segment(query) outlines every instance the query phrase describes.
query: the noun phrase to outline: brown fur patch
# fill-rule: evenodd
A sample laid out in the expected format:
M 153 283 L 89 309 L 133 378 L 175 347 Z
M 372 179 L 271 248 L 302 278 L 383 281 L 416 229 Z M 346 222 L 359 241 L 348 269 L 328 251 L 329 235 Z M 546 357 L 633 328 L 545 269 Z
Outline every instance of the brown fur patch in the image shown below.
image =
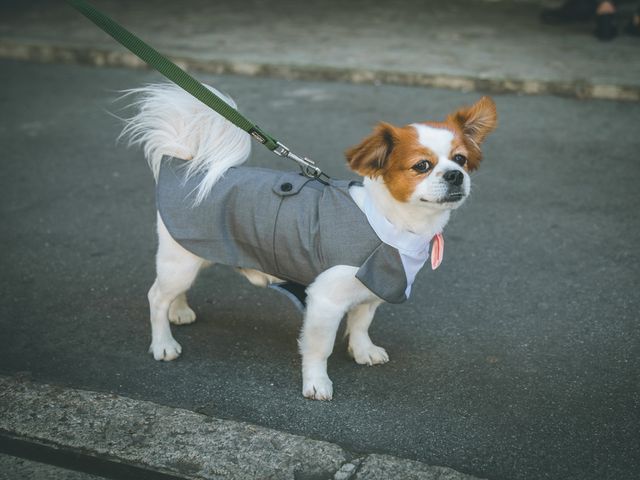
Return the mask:
M 383 167 L 389 155 L 393 149 L 396 143 L 395 133 L 397 129 L 393 126 L 384 122 L 380 122 L 375 128 L 372 134 L 368 136 L 359 144 L 349 149 L 345 152 L 348 164 L 351 169 L 363 176 L 375 176 Z
M 428 160 L 433 167 L 437 166 L 438 159 L 436 155 L 418 141 L 418 134 L 415 128 L 411 126 L 407 126 L 397 129 L 397 136 L 398 140 L 387 161 L 385 166 L 380 173 L 387 187 L 394 198 L 399 201 L 407 202 L 413 193 L 418 183 L 431 174 L 432 167 L 425 173 L 420 173 L 411 168 L 422 160 Z
M 461 138 L 468 153 L 467 157 L 468 161 L 467 170 L 472 171 L 478 168 L 482 157 L 480 146 L 484 141 L 489 133 L 493 131 L 497 125 L 497 112 L 495 102 L 489 97 L 484 96 L 473 105 L 468 107 L 464 107 L 451 114 L 447 118 L 446 123 L 450 125 L 457 130 L 461 134 Z

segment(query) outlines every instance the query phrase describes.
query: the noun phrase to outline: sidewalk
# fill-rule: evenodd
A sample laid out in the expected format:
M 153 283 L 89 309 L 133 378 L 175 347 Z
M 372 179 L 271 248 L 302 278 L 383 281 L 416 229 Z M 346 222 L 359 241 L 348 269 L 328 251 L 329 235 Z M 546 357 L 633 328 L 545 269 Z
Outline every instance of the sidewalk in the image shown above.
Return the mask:
M 148 478 L 151 473 L 170 475 L 172 480 L 223 479 L 228 480 L 268 479 L 383 480 L 394 478 L 406 480 L 476 480 L 448 468 L 435 467 L 386 455 L 353 453 L 331 443 L 309 439 L 245 423 L 218 419 L 184 410 L 113 395 L 39 384 L 0 375 L 0 451 L 42 461 L 50 459 L 54 451 L 59 466 L 69 466 L 90 473 L 106 475 L 112 478 Z M 37 463 L 29 467 L 0 455 L 0 479 L 4 478 L 2 465 L 20 475 L 27 473 L 30 477 L 46 468 Z
M 640 39 L 622 36 L 609 43 L 598 42 L 591 34 L 592 25 L 552 27 L 539 24 L 539 4 L 506 1 L 456 0 L 429 3 L 419 0 L 398 0 L 393 2 L 339 1 L 281 1 L 267 4 L 256 0 L 245 2 L 193 0 L 183 1 L 128 2 L 123 0 L 94 0 L 94 4 L 162 52 L 171 56 L 181 65 L 206 72 L 269 76 L 290 79 L 336 80 L 360 83 L 384 83 L 494 92 L 511 92 L 640 101 Z M 120 66 L 140 66 L 140 62 L 78 13 L 62 2 L 30 1 L 0 7 L 0 58 Z

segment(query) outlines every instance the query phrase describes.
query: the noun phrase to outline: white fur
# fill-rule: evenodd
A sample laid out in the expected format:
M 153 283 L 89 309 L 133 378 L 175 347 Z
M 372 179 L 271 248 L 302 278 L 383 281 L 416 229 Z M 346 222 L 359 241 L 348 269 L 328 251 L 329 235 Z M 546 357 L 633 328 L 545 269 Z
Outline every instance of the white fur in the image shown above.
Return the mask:
M 194 322 L 196 318 L 195 312 L 189 307 L 186 298 L 186 293 L 182 293 L 171 303 L 168 314 L 168 317 L 171 323 L 178 325 L 190 324 Z
M 366 177 L 363 181 L 364 187 L 371 197 L 376 208 L 393 224 L 397 227 L 425 237 L 431 238 L 437 233 L 441 232 L 448 221 L 450 216 L 450 208 L 442 208 L 441 204 L 433 203 L 428 204 L 417 199 L 412 198 L 410 202 L 401 202 L 395 199 L 384 184 L 382 177 L 370 178 Z M 357 187 L 353 187 L 349 190 L 354 198 L 358 203 Z
M 323 400 L 328 400 L 332 398 L 332 383 L 327 374 L 327 360 L 332 352 L 337 330 L 343 316 L 353 308 L 364 303 L 377 303 L 381 301 L 355 277 L 358 268 L 350 266 L 335 266 L 320 274 L 307 290 L 307 307 L 303 326 L 299 341 L 299 347 L 302 358 L 303 393 L 305 397 Z
M 146 157 L 157 179 L 162 155 L 171 155 L 191 160 L 189 173 L 206 172 L 205 178 L 199 186 L 197 201 L 201 201 L 227 169 L 245 161 L 250 151 L 249 136 L 192 97 L 173 85 L 151 85 L 126 93 L 140 95 L 134 105 L 140 110 L 127 121 L 123 134 L 130 137 L 130 143 L 143 145 Z M 326 401 L 333 397 L 333 385 L 327 374 L 327 360 L 332 352 L 337 330 L 343 316 L 347 315 L 348 348 L 357 363 L 371 365 L 385 363 L 390 359 L 384 349 L 373 344 L 367 332 L 380 300 L 355 277 L 357 268 L 343 265 L 333 267 L 320 274 L 308 288 L 307 307 L 298 345 L 302 356 L 303 396 Z M 174 360 L 183 351 L 171 334 L 170 323 L 183 324 L 195 321 L 195 313 L 188 306 L 185 294 L 195 279 L 198 272 L 207 262 L 186 250 L 173 239 L 158 214 L 157 219 L 159 243 L 156 262 L 157 276 L 148 294 L 152 335 L 150 350 L 156 360 Z M 402 203 L 395 200 L 380 180 L 365 179 L 364 186 L 372 197 L 375 206 L 397 227 L 430 236 L 441 231 L 449 219 L 449 208 L 417 201 Z M 239 269 L 253 284 L 265 286 L 277 278 L 254 270 Z M 426 141 L 432 149 L 442 152 L 447 144 L 443 135 L 430 132 Z M 235 105 L 232 99 L 225 97 L 229 105 Z M 357 190 L 353 196 L 358 200 Z
M 189 252 L 179 245 L 170 235 L 158 214 L 157 219 L 157 226 L 159 242 L 156 260 L 156 280 L 149 291 L 148 296 L 150 307 L 150 319 L 152 331 L 152 341 L 149 350 L 156 360 L 173 360 L 181 354 L 182 348 L 172 336 L 169 321 L 169 312 L 172 302 L 184 302 L 183 308 L 187 306 L 184 294 L 189 289 L 205 261 Z
M 418 136 L 418 141 L 437 155 L 439 159 L 448 157 L 451 151 L 452 142 L 454 138 L 453 133 L 447 129 L 430 127 L 430 126 L 422 124 L 411 124 L 417 130 Z
M 389 361 L 389 356 L 384 348 L 374 345 L 368 334 L 368 329 L 373 319 L 376 309 L 383 302 L 377 301 L 371 301 L 354 306 L 349 311 L 347 318 L 347 328 L 345 333 L 349 338 L 348 351 L 357 363 L 372 366 L 372 365 L 385 363 Z
M 191 175 L 201 172 L 207 172 L 198 188 L 195 203 L 200 203 L 228 168 L 241 164 L 248 158 L 251 148 L 251 140 L 248 134 L 225 119 L 217 113 L 174 84 L 154 84 L 126 91 L 124 97 L 135 95 L 137 99 L 131 106 L 137 107 L 138 111 L 134 116 L 126 119 L 126 124 L 120 136 L 129 137 L 129 145 L 143 145 L 145 156 L 157 180 L 163 154 L 190 160 L 186 175 Z M 206 86 L 235 109 L 236 105 L 231 98 L 211 87 Z

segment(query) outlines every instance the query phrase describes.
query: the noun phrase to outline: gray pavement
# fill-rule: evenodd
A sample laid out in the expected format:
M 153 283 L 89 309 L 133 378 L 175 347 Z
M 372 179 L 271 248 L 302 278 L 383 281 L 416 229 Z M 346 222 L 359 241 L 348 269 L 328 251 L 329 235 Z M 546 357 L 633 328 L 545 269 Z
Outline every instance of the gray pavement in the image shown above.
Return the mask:
M 149 340 L 146 292 L 153 279 L 154 231 L 153 182 L 140 152 L 115 145 L 120 123 L 107 111 L 116 112 L 115 91 L 160 79 L 152 72 L 5 62 L 0 63 L 0 137 L 5 161 L 0 165 L 2 273 L 0 373 L 65 386 L 115 394 L 337 443 L 352 452 L 391 454 L 491 479 L 633 479 L 640 468 L 640 446 L 638 442 L 640 342 L 638 277 L 640 224 L 638 104 L 507 95 L 496 96 L 501 125 L 486 144 L 484 165 L 474 177 L 473 196 L 445 231 L 447 247 L 443 266 L 435 272 L 421 272 L 411 300 L 404 305 L 382 307 L 372 328 L 372 338 L 387 349 L 392 361 L 376 369 L 358 366 L 346 355 L 344 342 L 338 340 L 328 368 L 336 391 L 333 403 L 312 402 L 302 399 L 296 339 L 301 320 L 295 309 L 275 292 L 254 288 L 222 266 L 203 272 L 189 298 L 200 320 L 173 332 L 185 351 L 177 362 L 159 363 L 146 354 Z M 481 95 L 443 90 L 201 75 L 202 79 L 233 95 L 245 113 L 275 135 L 321 162 L 331 176 L 348 177 L 341 152 L 360 139 L 379 120 L 400 123 L 437 118 Z M 256 147 L 252 163 L 290 169 L 289 164 Z
M 34 480 L 100 480 L 102 477 L 49 465 L 44 463 L 36 462 L 13 456 L 0 454 L 0 480 L 7 480 L 25 479 Z
M 450 0 L 443 2 L 416 0 L 396 0 L 392 2 L 305 0 L 258 1 L 156 0 L 150 2 L 119 0 L 93 0 L 94 4 L 132 30 L 156 48 L 193 68 L 214 73 L 232 73 L 304 79 L 335 79 L 356 82 L 435 86 L 467 90 L 480 89 L 499 92 L 549 93 L 582 97 L 640 100 L 640 39 L 623 35 L 611 42 L 599 42 L 592 36 L 593 24 L 589 23 L 560 27 L 542 25 L 539 21 L 540 1 Z M 0 3 L 0 57 L 63 62 L 81 62 L 102 65 L 140 65 L 137 60 L 91 23 L 61 1 L 23 0 Z M 621 16 L 628 16 L 633 3 L 620 5 Z

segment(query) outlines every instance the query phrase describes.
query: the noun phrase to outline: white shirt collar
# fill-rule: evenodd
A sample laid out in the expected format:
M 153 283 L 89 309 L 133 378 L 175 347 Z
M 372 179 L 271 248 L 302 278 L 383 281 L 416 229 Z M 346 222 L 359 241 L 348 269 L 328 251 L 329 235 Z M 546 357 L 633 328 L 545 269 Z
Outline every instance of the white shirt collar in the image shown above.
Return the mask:
M 350 190 L 353 199 L 363 212 L 373 230 L 382 241 L 395 248 L 401 253 L 409 256 L 427 258 L 430 238 L 397 228 L 376 208 L 372 198 L 365 188 L 360 187 L 356 189 L 352 188 Z

